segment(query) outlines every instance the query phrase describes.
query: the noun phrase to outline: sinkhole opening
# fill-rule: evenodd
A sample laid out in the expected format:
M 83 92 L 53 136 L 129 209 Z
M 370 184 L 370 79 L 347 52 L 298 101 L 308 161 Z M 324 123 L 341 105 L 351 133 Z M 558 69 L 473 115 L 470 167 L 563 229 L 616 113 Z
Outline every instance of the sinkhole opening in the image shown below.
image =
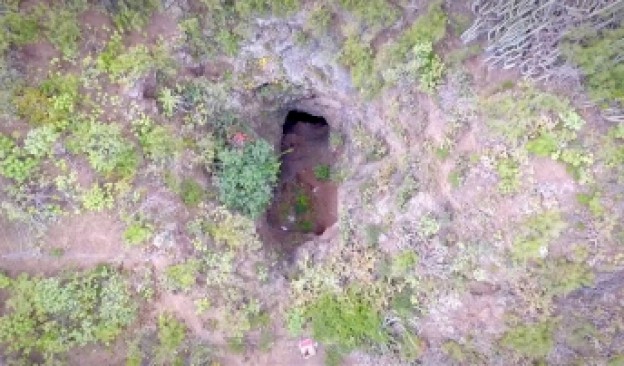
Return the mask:
M 332 172 L 337 156 L 330 146 L 330 127 L 325 118 L 296 110 L 291 110 L 287 115 L 283 124 L 283 132 L 280 145 L 281 155 L 281 167 L 279 181 L 274 199 L 268 211 L 267 219 L 276 240 L 281 243 L 295 246 L 308 239 L 312 235 L 320 235 L 337 221 L 337 185 L 332 179 Z

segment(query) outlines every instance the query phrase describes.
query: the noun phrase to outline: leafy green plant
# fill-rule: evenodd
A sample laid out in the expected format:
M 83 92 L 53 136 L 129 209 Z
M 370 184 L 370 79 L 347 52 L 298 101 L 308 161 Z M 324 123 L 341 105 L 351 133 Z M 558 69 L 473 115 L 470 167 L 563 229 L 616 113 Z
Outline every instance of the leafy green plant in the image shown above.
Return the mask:
M 0 175 L 18 182 L 19 183 L 26 181 L 35 171 L 39 165 L 40 161 L 21 148 L 17 146 L 15 142 L 10 138 L 4 135 L 0 134 Z
M 203 199 L 205 195 L 203 187 L 193 179 L 187 178 L 181 181 L 180 188 L 180 194 L 184 203 L 189 206 L 197 206 Z
M 38 14 L 34 13 L 26 14 L 15 11 L 9 11 L 0 18 L 0 52 L 3 52 L 13 45 L 19 46 L 36 41 L 40 32 L 40 28 L 38 22 Z
M 327 31 L 330 25 L 333 15 L 331 9 L 325 4 L 317 4 L 315 8 L 311 11 L 308 19 L 306 25 L 306 29 L 311 31 L 318 35 L 323 34 Z
M 381 87 L 379 78 L 374 71 L 374 60 L 372 50 L 369 45 L 364 43 L 356 37 L 352 36 L 347 39 L 343 45 L 339 57 L 339 61 L 344 65 L 350 69 L 351 77 L 355 86 L 364 94 L 370 96 L 375 94 Z
M 316 178 L 317 179 L 321 181 L 329 181 L 331 178 L 331 167 L 327 164 L 320 164 L 314 167 L 314 174 Z
M 548 247 L 550 242 L 558 238 L 567 225 L 558 212 L 546 212 L 532 216 L 525 221 L 521 227 L 520 234 L 515 240 L 511 251 L 513 259 L 518 262 L 526 262 L 527 260 L 543 258 L 548 254 Z
M 120 0 L 112 3 L 112 9 L 114 24 L 121 30 L 127 31 L 130 30 L 139 30 L 144 27 L 152 14 L 154 12 L 160 9 L 161 2 L 157 0 Z
M 132 143 L 122 136 L 121 127 L 117 124 L 106 124 L 93 121 L 83 122 L 78 124 L 68 142 L 68 147 L 72 152 L 85 154 L 91 166 L 98 172 L 108 176 L 119 176 L 123 178 L 131 177 L 136 173 L 136 169 L 138 165 L 138 158 L 133 147 Z
M 441 228 L 440 222 L 434 217 L 430 215 L 425 215 L 418 221 L 417 228 L 418 234 L 423 238 L 429 238 L 434 236 L 438 234 Z
M 24 87 L 16 90 L 13 101 L 17 111 L 18 115 L 36 125 L 52 125 L 59 129 L 67 127 L 74 116 L 75 107 L 79 99 L 78 90 L 80 85 L 80 81 L 75 75 L 67 74 L 56 74 L 43 81 L 38 87 Z
M 155 60 L 149 49 L 143 45 L 136 46 L 129 49 L 125 49 L 120 33 L 114 33 L 104 49 L 98 56 L 96 60 L 96 69 L 101 72 L 107 73 L 114 82 L 129 84 L 133 83 L 136 79 L 153 67 L 155 66 Z
M 501 340 L 502 345 L 515 351 L 523 356 L 538 359 L 543 359 L 550 353 L 554 345 L 553 332 L 554 323 L 548 321 L 539 323 L 531 324 L 514 327 L 507 331 Z
M 540 271 L 540 281 L 548 294 L 555 296 L 565 296 L 573 291 L 585 286 L 593 286 L 595 275 L 585 263 L 576 263 L 563 260 L 557 260 L 555 261 L 548 261 Z
M 500 179 L 498 185 L 499 190 L 503 193 L 508 194 L 512 193 L 517 192 L 520 186 L 520 176 L 521 176 L 519 163 L 515 160 L 511 158 L 507 158 L 505 159 L 500 159 L 497 163 L 496 169 Z
M 176 156 L 180 150 L 183 142 L 175 135 L 175 133 L 165 126 L 157 125 L 147 116 L 144 116 L 132 122 L 134 133 L 137 138 L 145 156 L 157 163 L 164 163 Z
M 108 209 L 112 209 L 115 201 L 114 194 L 111 184 L 107 184 L 102 187 L 101 185 L 96 183 L 97 184 L 93 184 L 91 188 L 83 192 L 80 198 L 85 209 L 98 212 Z
M 321 341 L 351 349 L 361 346 L 369 342 L 385 343 L 386 336 L 381 329 L 381 316 L 373 307 L 372 303 L 355 290 L 351 289 L 344 295 L 325 293 L 307 307 L 305 314 L 310 320 L 314 337 Z
M 224 148 L 218 152 L 218 158 L 221 164 L 217 174 L 217 185 L 219 192 L 219 200 L 229 208 L 236 210 L 254 218 L 259 216 L 267 206 L 272 196 L 272 190 L 277 180 L 277 175 L 280 165 L 272 147 L 265 140 L 257 140 L 246 143 L 242 148 Z
M 566 57 L 578 66 L 585 77 L 585 82 L 593 98 L 598 101 L 607 104 L 615 102 L 624 105 L 624 65 L 620 62 L 621 56 L 621 49 L 618 45 L 624 35 L 624 26 L 616 29 L 610 29 L 597 32 L 593 31 L 588 32 L 584 29 L 580 29 L 576 32 L 571 32 L 568 37 L 575 42 L 564 42 L 561 48 Z
M 153 235 L 153 226 L 146 223 L 135 221 L 130 224 L 126 229 L 123 234 L 124 241 L 128 244 L 133 246 L 141 244 L 151 239 Z
M 186 338 L 186 334 L 187 330 L 185 325 L 170 314 L 164 313 L 159 316 L 158 321 L 158 335 L 159 343 L 156 352 L 156 357 L 161 363 L 172 364 L 178 364 L 174 361 L 178 359 L 178 355 L 181 350 L 181 347 Z
M 165 271 L 166 280 L 165 282 L 168 288 L 175 290 L 189 291 L 195 284 L 198 272 L 200 268 L 200 263 L 196 260 L 188 260 L 186 262 L 170 266 Z
M 410 84 L 417 82 L 422 90 L 428 93 L 433 93 L 442 80 L 445 67 L 439 56 L 434 52 L 432 43 L 422 42 L 414 45 L 409 55 L 409 60 L 404 62 L 398 63 L 395 66 L 383 68 L 382 74 L 383 78 L 386 83 L 403 85 Z
M 384 0 L 339 0 L 340 5 L 354 14 L 363 21 L 365 25 L 375 27 L 385 27 L 390 25 L 395 22 L 399 15 L 398 11 L 392 4 Z
M 78 42 L 81 36 L 81 30 L 78 24 L 78 21 L 76 13 L 68 9 L 61 7 L 50 8 L 44 23 L 45 31 L 44 33 L 50 42 L 61 51 L 64 57 L 71 58 L 75 56 L 78 51 Z
M 173 92 L 170 88 L 164 88 L 162 89 L 158 95 L 158 100 L 161 106 L 164 113 L 166 117 L 172 117 L 178 106 L 181 102 L 181 97 Z
M 442 7 L 444 1 L 436 0 L 430 3 L 425 13 L 418 17 L 411 27 L 406 30 L 398 39 L 395 43 L 391 44 L 383 59 L 383 63 L 394 63 L 406 61 L 414 47 L 419 44 L 428 44 L 435 45 L 445 37 L 448 18 Z
M 4 314 L 0 319 L 0 343 L 5 344 L 10 355 L 26 362 L 31 356 L 40 355 L 49 361 L 75 347 L 97 342 L 111 342 L 136 319 L 137 307 L 130 295 L 127 282 L 119 273 L 109 267 L 99 267 L 91 271 L 48 278 L 32 277 L 24 274 L 11 281 Z
M 577 194 L 577 201 L 581 204 L 587 207 L 592 214 L 597 217 L 601 217 L 605 214 L 605 210 L 601 201 L 601 195 L 599 191 L 595 191 L 589 194 L 583 193 Z
M 260 246 L 260 242 L 257 236 L 254 223 L 250 218 L 228 210 L 224 207 L 220 207 L 212 208 L 209 212 L 205 212 L 204 216 L 197 219 L 190 224 L 190 230 L 194 233 L 196 237 L 201 238 L 204 234 L 208 234 L 217 245 L 225 245 L 232 249 L 256 249 Z
M 36 158 L 44 158 L 52 155 L 54 143 L 58 140 L 60 135 L 53 126 L 42 126 L 29 131 L 24 141 L 24 151 Z

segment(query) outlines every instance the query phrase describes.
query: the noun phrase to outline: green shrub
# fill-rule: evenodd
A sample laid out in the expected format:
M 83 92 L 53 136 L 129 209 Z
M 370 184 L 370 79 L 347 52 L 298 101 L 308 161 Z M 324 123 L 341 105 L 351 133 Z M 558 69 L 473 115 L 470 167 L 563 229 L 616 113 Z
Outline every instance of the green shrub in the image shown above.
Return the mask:
M 349 11 L 353 13 L 362 20 L 365 25 L 375 27 L 383 28 L 391 25 L 397 20 L 399 13 L 397 9 L 389 2 L 385 0 L 339 0 L 340 5 Z
M 173 290 L 177 290 L 188 291 L 195 285 L 200 265 L 197 260 L 188 260 L 186 262 L 168 267 L 165 272 L 167 287 Z
M 548 356 L 554 346 L 553 331 L 554 323 L 547 321 L 544 322 L 520 326 L 511 329 L 507 331 L 501 340 L 501 344 L 506 347 L 512 349 L 523 356 L 538 359 L 542 359 Z
M 339 57 L 339 61 L 344 65 L 349 68 L 353 84 L 357 87 L 359 91 L 368 96 L 372 96 L 379 90 L 381 86 L 379 78 L 374 69 L 374 60 L 372 50 L 369 45 L 364 43 L 357 38 L 352 36 L 347 39 L 343 45 Z
M 10 11 L 0 17 L 0 53 L 3 52 L 13 45 L 19 46 L 36 41 L 39 35 L 40 29 L 38 22 L 38 18 L 37 14 L 26 14 Z
M 555 296 L 565 296 L 579 288 L 593 285 L 595 276 L 589 267 L 583 263 L 575 263 L 561 260 L 547 262 L 540 272 L 540 281 L 548 294 Z
M 617 29 L 608 29 L 598 32 L 583 32 L 583 28 L 571 33 L 570 37 L 575 42 L 564 42 L 561 48 L 565 56 L 574 63 L 579 66 L 585 78 L 585 83 L 591 95 L 596 101 L 606 104 L 614 102 L 624 105 L 624 65 L 621 61 L 621 47 L 619 43 L 624 35 L 624 26 Z
M 407 59 L 403 61 L 388 64 L 383 66 L 382 75 L 385 82 L 391 84 L 410 85 L 408 84 L 418 83 L 421 89 L 428 93 L 433 93 L 442 80 L 445 67 L 440 57 L 435 53 L 431 42 L 417 42 L 413 47 L 406 55 Z M 382 59 L 382 64 L 387 61 Z
M 112 191 L 112 187 L 108 184 L 103 187 L 99 184 L 94 184 L 91 188 L 83 192 L 82 196 L 80 198 L 85 209 L 98 212 L 108 209 L 112 209 L 114 205 L 115 200 L 114 195 Z
M 128 284 L 119 273 L 108 267 L 99 267 L 90 271 L 49 278 L 31 277 L 24 274 L 15 279 L 11 283 L 3 315 L 0 319 L 0 343 L 4 343 L 9 354 L 25 361 L 32 356 L 39 354 L 50 360 L 74 347 L 96 342 L 111 342 L 136 319 L 137 308 L 129 293 Z
M 325 4 L 317 4 L 315 8 L 311 11 L 308 19 L 306 25 L 306 29 L 311 31 L 318 35 L 327 33 L 333 16 L 331 9 Z
M 276 182 L 280 164 L 271 145 L 262 139 L 246 143 L 242 148 L 225 148 L 218 152 L 218 158 L 221 164 L 217 173 L 217 185 L 219 192 L 219 198 L 228 208 L 239 211 L 251 217 L 256 218 L 264 211 L 272 196 L 272 190 Z
M 520 234 L 514 241 L 512 249 L 512 258 L 518 262 L 526 262 L 527 260 L 543 258 L 548 254 L 548 248 L 551 242 L 559 237 L 567 225 L 558 212 L 545 212 L 528 218 L 520 228 Z
M 18 147 L 12 139 L 4 135 L 0 134 L 0 174 L 8 179 L 12 179 L 20 183 L 25 181 L 33 175 L 40 163 L 40 161 L 31 155 L 24 149 Z
M 321 181 L 329 181 L 331 178 L 331 167 L 327 164 L 320 164 L 314 167 L 314 174 L 316 178 L 317 179 Z
M 78 51 L 78 43 L 81 36 L 81 30 L 79 26 L 76 13 L 61 7 L 56 7 L 49 10 L 44 23 L 45 30 L 45 34 L 48 39 L 56 48 L 60 50 L 64 57 L 71 58 L 75 56 Z
M 180 185 L 180 194 L 184 203 L 188 206 L 197 206 L 204 198 L 204 191 L 202 186 L 193 179 L 187 178 L 182 181 Z
M 138 222 L 132 222 L 126 229 L 123 234 L 124 239 L 126 243 L 133 246 L 141 244 L 151 239 L 153 235 L 153 227 L 149 224 Z
M 345 295 L 326 293 L 321 296 L 306 308 L 305 314 L 310 320 L 314 337 L 320 341 L 352 349 L 366 344 L 370 342 L 385 343 L 386 336 L 381 327 L 382 321 L 380 314 L 373 306 L 371 302 L 356 291 L 350 289 Z
M 172 117 L 174 113 L 178 107 L 181 101 L 181 97 L 169 88 L 164 87 L 158 95 L 158 100 L 164 113 L 166 117 Z
M 155 162 L 161 164 L 173 158 L 180 150 L 182 146 L 182 142 L 171 129 L 165 126 L 157 125 L 147 116 L 143 116 L 133 122 L 133 129 L 145 156 Z
M 60 135 L 53 126 L 42 126 L 29 131 L 24 141 L 24 151 L 35 158 L 42 158 L 51 156 L 53 153 L 53 148 Z
M 539 156 L 548 157 L 552 156 L 560 150 L 559 144 L 556 138 L 552 134 L 548 133 L 544 133 L 538 137 L 528 141 L 526 147 L 529 152 Z
M 239 15 L 243 17 L 247 17 L 252 15 L 265 13 L 270 11 L 277 15 L 285 15 L 298 9 L 300 5 L 298 0 L 252 0 L 250 1 L 239 1 L 235 2 L 235 8 Z
M 595 191 L 590 194 L 581 193 L 577 194 L 577 201 L 581 204 L 587 207 L 592 214 L 597 217 L 601 217 L 605 214 L 605 210 L 602 204 L 601 200 L 601 196 L 600 192 Z
M 411 27 L 406 30 L 398 39 L 395 43 L 391 44 L 386 51 L 385 58 L 383 63 L 398 63 L 407 61 L 410 54 L 415 46 L 421 44 L 426 44 L 435 45 L 446 36 L 447 16 L 442 8 L 443 1 L 439 0 L 434 0 L 427 9 L 427 12 L 418 17 Z
M 158 335 L 159 343 L 156 352 L 156 357 L 161 364 L 179 364 L 174 362 L 178 357 L 178 353 L 181 351 L 181 347 L 186 338 L 186 334 L 187 330 L 184 324 L 178 320 L 171 314 L 161 314 L 158 319 Z
M 125 49 L 121 35 L 118 33 L 114 33 L 104 49 L 98 56 L 96 63 L 96 69 L 101 72 L 107 73 L 112 81 L 127 84 L 131 84 L 142 75 L 155 66 L 155 60 L 149 49 L 143 45 L 136 46 L 129 49 Z
M 62 75 L 59 74 L 50 76 L 37 87 L 25 87 L 17 90 L 14 96 L 13 102 L 17 110 L 18 115 L 33 124 L 38 125 L 52 125 L 57 128 L 63 128 L 67 126 L 74 116 L 74 110 L 79 98 L 78 91 L 80 84 L 79 80 L 76 76 L 69 74 Z
M 217 207 L 207 212 L 204 218 L 200 218 L 190 224 L 197 236 L 201 237 L 204 234 L 208 234 L 217 245 L 225 245 L 232 249 L 256 249 L 260 246 L 260 242 L 256 232 L 254 222 L 248 217 L 230 211 L 223 207 Z
M 502 159 L 497 162 L 496 169 L 500 179 L 498 185 L 500 191 L 505 194 L 510 194 L 518 191 L 520 184 L 520 178 L 521 176 L 519 163 L 515 160 L 510 158 Z
M 98 172 L 107 176 L 118 176 L 122 178 L 126 178 L 134 176 L 138 163 L 138 157 L 131 142 L 122 136 L 121 129 L 118 124 L 106 124 L 93 121 L 88 122 L 82 122 L 78 124 L 68 142 L 68 147 L 72 152 L 77 153 L 85 154 L 92 168 Z
M 122 30 L 140 30 L 146 25 L 153 12 L 159 10 L 161 2 L 157 0 L 119 0 L 111 3 L 115 5 L 112 9 L 114 22 L 117 27 Z

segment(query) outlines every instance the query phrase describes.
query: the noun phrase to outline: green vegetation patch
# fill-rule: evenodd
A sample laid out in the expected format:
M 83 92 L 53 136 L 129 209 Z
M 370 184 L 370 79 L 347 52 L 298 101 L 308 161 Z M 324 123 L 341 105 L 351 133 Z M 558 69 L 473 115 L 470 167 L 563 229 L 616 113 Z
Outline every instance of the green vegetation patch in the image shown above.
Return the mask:
M 107 124 L 94 121 L 80 122 L 75 127 L 73 133 L 68 142 L 68 147 L 73 153 L 86 155 L 87 159 L 94 170 L 106 176 L 117 176 L 125 178 L 134 176 L 139 160 L 132 143 L 122 135 L 121 127 L 117 124 Z
M 75 347 L 97 342 L 112 342 L 123 330 L 135 320 L 137 313 L 137 307 L 130 295 L 128 284 L 121 274 L 108 267 L 99 267 L 87 272 L 75 273 L 52 278 L 30 277 L 24 274 L 10 281 L 6 290 L 8 298 L 4 307 L 4 314 L 0 319 L 0 343 L 5 344 L 7 350 L 13 357 L 25 361 L 31 356 L 39 354 L 47 360 L 51 360 Z
M 339 0 L 340 5 L 357 16 L 366 26 L 379 27 L 386 27 L 391 25 L 398 19 L 399 13 L 398 9 L 394 7 L 391 3 L 385 0 Z
M 531 217 L 525 221 L 521 228 L 521 234 L 515 239 L 511 251 L 513 259 L 518 262 L 525 262 L 529 260 L 543 258 L 548 254 L 548 249 L 550 242 L 558 238 L 567 225 L 558 212 L 546 212 Z
M 355 290 L 349 290 L 346 294 L 342 295 L 327 293 L 323 294 L 307 308 L 305 314 L 310 320 L 314 337 L 321 341 L 341 346 L 350 349 L 362 346 L 370 342 L 384 343 L 387 338 L 381 328 L 382 320 L 378 311 L 374 308 L 372 303 Z
M 561 48 L 566 57 L 574 63 L 579 66 L 585 78 L 585 84 L 594 99 L 607 105 L 614 102 L 620 105 L 624 105 L 624 65 L 621 61 L 622 55 L 622 47 L 621 42 L 624 35 L 624 26 L 616 29 L 607 29 L 600 32 L 586 29 L 580 29 L 568 35 L 570 42 L 564 42 Z
M 547 357 L 554 345 L 553 333 L 554 329 L 554 324 L 549 321 L 544 322 L 518 326 L 507 331 L 501 340 L 502 345 L 513 350 L 523 356 L 532 358 L 541 359 Z
M 229 208 L 240 212 L 253 218 L 258 217 L 266 208 L 272 196 L 272 190 L 277 181 L 277 175 L 280 164 L 272 146 L 264 140 L 256 140 L 245 144 L 242 148 L 234 147 L 225 148 L 218 152 L 218 158 L 221 164 L 217 174 L 217 185 L 219 192 L 219 199 Z

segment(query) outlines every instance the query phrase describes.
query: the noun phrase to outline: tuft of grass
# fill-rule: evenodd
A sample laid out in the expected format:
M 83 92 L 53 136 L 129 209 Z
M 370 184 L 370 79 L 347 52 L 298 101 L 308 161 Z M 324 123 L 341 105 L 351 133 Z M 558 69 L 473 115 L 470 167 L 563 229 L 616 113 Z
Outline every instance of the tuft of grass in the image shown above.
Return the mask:
M 194 180 L 190 178 L 185 178 L 180 184 L 180 195 L 184 203 L 188 206 L 195 207 L 204 199 L 205 195 L 203 187 L 199 183 Z
M 320 164 L 314 167 L 314 174 L 316 178 L 320 181 L 329 181 L 331 178 L 331 169 L 330 165 L 326 164 Z

